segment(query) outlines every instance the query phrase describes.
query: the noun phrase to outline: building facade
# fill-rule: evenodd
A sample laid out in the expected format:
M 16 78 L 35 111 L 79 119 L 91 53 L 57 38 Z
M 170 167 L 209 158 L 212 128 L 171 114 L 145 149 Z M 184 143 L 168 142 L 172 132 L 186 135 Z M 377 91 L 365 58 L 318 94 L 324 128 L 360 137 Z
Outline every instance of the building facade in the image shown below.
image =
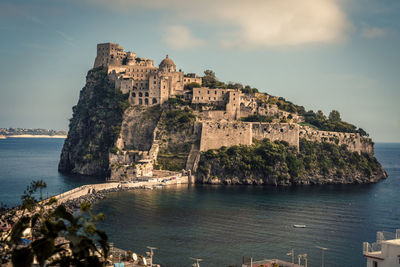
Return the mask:
M 367 260 L 366 267 L 391 267 L 400 266 L 400 229 L 397 229 L 395 234 L 383 232 L 377 232 L 377 238 L 376 242 L 371 244 L 367 242 L 363 242 L 363 253 Z
M 142 105 L 147 106 L 161 104 L 167 100 L 171 96 L 184 94 L 184 72 L 176 70 L 176 66 L 172 59 L 167 56 L 161 62 L 158 67 L 154 66 L 153 60 L 137 57 L 135 53 L 131 52 L 126 52 L 120 45 L 112 43 L 97 44 L 97 54 L 93 68 L 101 67 L 105 67 L 111 79 L 115 81 L 115 86 L 124 93 L 129 93 L 129 100 L 132 105 Z

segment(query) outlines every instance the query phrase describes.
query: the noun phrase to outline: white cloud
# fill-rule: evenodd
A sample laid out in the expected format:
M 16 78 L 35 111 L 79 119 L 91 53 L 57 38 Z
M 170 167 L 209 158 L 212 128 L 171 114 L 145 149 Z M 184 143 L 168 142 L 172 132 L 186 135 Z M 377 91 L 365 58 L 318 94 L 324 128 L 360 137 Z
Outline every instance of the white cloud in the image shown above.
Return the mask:
M 205 23 L 216 31 L 223 44 L 229 46 L 257 47 L 284 46 L 300 45 L 312 43 L 329 43 L 341 41 L 346 38 L 347 30 L 351 25 L 339 4 L 339 0 L 219 0 L 149 0 L 145 1 L 139 0 L 117 0 L 113 1 L 103 0 L 86 0 L 95 3 L 101 3 L 108 8 L 124 10 L 159 9 L 166 13 L 166 18 L 176 24 L 181 24 L 187 21 Z
M 301 1 L 295 0 L 266 0 L 262 1 L 254 1 L 254 5 L 243 5 L 243 2 L 234 2 L 229 9 L 221 9 L 221 15 L 224 20 L 238 27 L 234 32 L 235 38 L 230 42 L 234 45 L 241 46 L 265 46 L 300 45 L 310 43 L 325 43 L 336 42 L 344 39 L 348 23 L 346 18 L 335 1 L 331 0 L 305 0 Z
M 361 29 L 360 35 L 365 38 L 378 38 L 383 36 L 387 34 L 387 30 L 383 28 L 375 27 L 365 27 Z
M 166 27 L 163 36 L 163 40 L 170 48 L 178 50 L 185 49 L 193 47 L 201 46 L 205 43 L 204 41 L 194 36 L 187 27 L 180 25 L 174 25 Z

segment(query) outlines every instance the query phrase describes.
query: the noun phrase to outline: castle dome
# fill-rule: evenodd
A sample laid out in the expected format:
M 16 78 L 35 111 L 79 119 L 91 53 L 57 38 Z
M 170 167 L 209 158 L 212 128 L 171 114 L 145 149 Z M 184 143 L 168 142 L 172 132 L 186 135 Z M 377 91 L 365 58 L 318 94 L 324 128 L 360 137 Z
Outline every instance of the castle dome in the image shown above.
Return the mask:
M 171 71 L 176 71 L 176 66 L 173 60 L 168 57 L 168 55 L 166 55 L 166 58 L 162 60 L 159 66 L 160 70 L 164 71 L 168 71 L 173 72 Z

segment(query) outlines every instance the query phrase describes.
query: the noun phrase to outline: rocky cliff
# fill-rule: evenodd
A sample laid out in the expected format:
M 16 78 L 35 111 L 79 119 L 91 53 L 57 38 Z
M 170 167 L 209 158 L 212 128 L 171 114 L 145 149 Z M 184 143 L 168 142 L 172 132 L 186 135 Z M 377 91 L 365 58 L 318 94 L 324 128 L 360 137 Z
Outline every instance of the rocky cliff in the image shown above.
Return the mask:
M 197 181 L 201 183 L 220 184 L 260 184 L 283 185 L 308 184 L 336 184 L 369 183 L 376 182 L 388 176 L 376 158 L 366 153 L 351 152 L 344 146 L 328 143 L 312 142 L 301 138 L 299 151 L 285 142 L 273 142 L 265 139 L 250 146 L 235 146 L 228 148 L 224 147 L 217 150 L 210 150 L 202 154 L 199 165 L 197 176 Z
M 73 109 L 73 116 L 70 122 L 68 136 L 64 144 L 59 164 L 59 172 L 107 177 L 116 180 L 131 180 L 143 176 L 152 176 L 153 169 L 174 171 L 191 170 L 199 183 L 223 184 L 262 184 L 283 185 L 341 183 L 372 183 L 388 176 L 373 155 L 373 144 L 370 139 L 361 137 L 359 133 L 347 133 L 319 131 L 304 127 L 299 130 L 299 125 L 294 123 L 278 123 L 229 121 L 207 117 L 205 113 L 210 112 L 209 108 L 194 104 L 183 96 L 171 97 L 161 105 L 147 106 L 132 105 L 128 100 L 130 94 L 124 94 L 116 87 L 104 68 L 97 68 L 88 71 L 85 87 L 81 90 L 78 103 Z
M 116 141 L 120 133 L 124 110 L 129 106 L 128 100 L 128 95 L 122 94 L 120 90 L 116 90 L 113 83 L 109 80 L 106 71 L 102 68 L 97 68 L 89 71 L 86 78 L 86 86 L 81 90 L 79 100 L 77 105 L 73 107 L 73 116 L 70 122 L 68 136 L 64 143 L 58 168 L 60 172 L 88 175 L 93 175 L 106 177 L 110 175 L 109 160 L 109 153 L 113 148 Z

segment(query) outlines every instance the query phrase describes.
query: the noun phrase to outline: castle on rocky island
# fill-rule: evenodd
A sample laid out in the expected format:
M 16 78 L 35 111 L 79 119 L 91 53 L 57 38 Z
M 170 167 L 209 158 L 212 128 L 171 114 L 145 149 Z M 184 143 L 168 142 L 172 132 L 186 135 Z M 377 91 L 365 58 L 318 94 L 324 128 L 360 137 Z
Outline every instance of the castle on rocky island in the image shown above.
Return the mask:
M 268 94 L 232 85 L 217 86 L 207 81 L 208 76 L 200 77 L 193 73 L 185 73 L 177 68 L 173 60 L 167 55 L 157 67 L 151 59 L 139 57 L 134 52 L 126 52 L 120 45 L 113 43 L 97 44 L 97 55 L 95 59 L 93 71 L 89 72 L 85 88 L 81 93 L 78 105 L 75 109 L 69 134 L 64 146 L 59 166 L 59 171 L 90 175 L 103 175 L 114 180 L 129 180 L 144 176 L 152 176 L 154 170 L 170 165 L 166 170 L 184 170 L 196 172 L 202 153 L 209 150 L 242 145 L 248 146 L 259 140 L 283 141 L 299 151 L 301 139 L 316 142 L 325 142 L 343 146 L 352 152 L 365 153 L 374 156 L 374 145 L 371 139 L 363 136 L 358 132 L 344 132 L 322 131 L 304 122 L 306 118 L 295 109 L 283 108 L 282 104 L 289 104 L 285 100 Z M 96 111 L 97 105 L 90 108 L 85 104 L 97 93 L 96 84 L 103 82 L 104 76 L 115 89 L 128 96 L 129 107 L 124 110 L 123 114 L 116 114 L 114 125 L 109 125 L 99 118 L 105 114 L 103 109 Z M 102 138 L 109 136 L 108 127 L 112 130 L 116 138 L 105 147 Z M 189 128 L 176 129 L 174 123 L 180 124 L 180 120 L 191 123 Z M 170 104 L 175 102 L 180 104 L 171 109 Z M 102 76 L 94 75 L 101 68 Z
M 202 78 L 193 73 L 185 73 L 177 68 L 173 60 L 167 55 L 157 67 L 151 59 L 137 57 L 136 53 L 124 51 L 124 48 L 117 44 L 111 43 L 97 44 L 97 54 L 94 64 L 94 68 L 103 67 L 107 70 L 108 77 L 122 93 L 129 94 L 129 103 L 133 106 L 149 107 L 162 104 L 171 98 L 178 96 L 192 104 L 201 105 L 201 111 L 196 110 L 196 127 L 200 141 L 198 147 L 192 147 L 187 160 L 187 169 L 195 170 L 195 162 L 201 152 L 211 149 L 217 149 L 223 146 L 229 147 L 235 145 L 250 145 L 256 140 L 267 138 L 271 140 L 285 141 L 290 145 L 299 148 L 299 139 L 304 138 L 311 141 L 335 143 L 339 145 L 346 145 L 350 151 L 363 152 L 373 155 L 374 149 L 371 139 L 363 137 L 356 133 L 350 133 L 319 131 L 307 126 L 299 124 L 305 119 L 296 112 L 283 111 L 269 99 L 274 96 L 262 93 L 245 93 L 239 88 L 210 88 L 202 86 Z M 142 156 L 135 160 L 136 175 L 150 175 L 156 162 L 161 140 L 156 140 L 158 135 L 159 127 L 155 127 L 153 135 L 154 139 L 149 150 L 140 152 Z M 129 151 L 129 145 L 126 141 L 133 137 L 121 134 L 116 143 L 121 155 L 110 155 L 110 163 L 119 166 L 129 165 L 132 160 L 126 156 Z M 269 122 L 249 122 L 242 120 L 249 116 L 265 116 L 273 119 Z M 123 121 L 121 133 L 130 133 L 132 125 L 127 121 Z M 121 167 L 117 171 L 110 172 L 113 179 L 121 175 Z M 194 84 L 198 85 L 193 88 L 186 85 Z

